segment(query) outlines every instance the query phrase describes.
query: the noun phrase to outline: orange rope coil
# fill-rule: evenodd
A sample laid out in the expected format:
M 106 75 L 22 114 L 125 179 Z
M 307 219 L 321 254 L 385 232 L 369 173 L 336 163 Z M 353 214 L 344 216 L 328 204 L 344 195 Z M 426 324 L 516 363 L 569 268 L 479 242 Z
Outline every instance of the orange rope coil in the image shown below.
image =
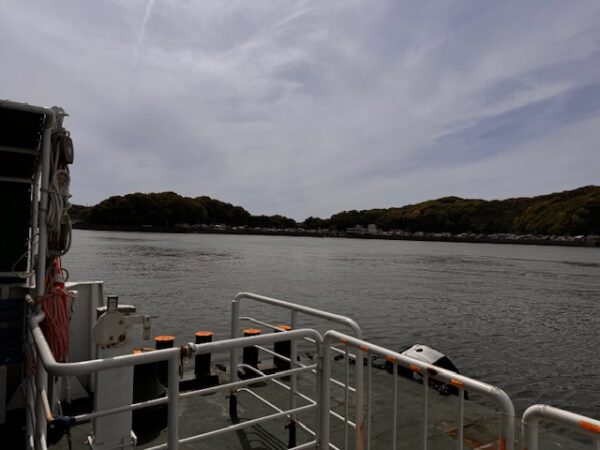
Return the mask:
M 46 279 L 46 286 L 45 293 L 41 298 L 41 306 L 46 318 L 40 324 L 50 348 L 55 358 L 59 362 L 65 362 L 68 358 L 70 343 L 70 306 L 71 300 L 76 296 L 71 292 L 65 290 L 62 270 L 59 257 L 54 257 L 50 266 Z

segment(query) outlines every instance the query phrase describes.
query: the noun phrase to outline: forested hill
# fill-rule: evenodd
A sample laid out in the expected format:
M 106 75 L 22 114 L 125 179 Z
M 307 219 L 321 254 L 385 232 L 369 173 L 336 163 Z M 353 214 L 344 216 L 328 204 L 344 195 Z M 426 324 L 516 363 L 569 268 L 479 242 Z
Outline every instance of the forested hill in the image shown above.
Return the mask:
M 90 225 L 144 227 L 142 226 L 173 227 L 178 224 L 198 225 L 202 224 L 287 229 L 299 226 L 304 228 L 343 231 L 356 225 L 367 226 L 374 223 L 381 230 L 403 230 L 409 232 L 450 233 L 480 233 L 484 234 L 501 233 L 544 235 L 600 235 L 600 186 L 587 186 L 578 189 L 529 198 L 514 198 L 503 200 L 464 199 L 456 197 L 446 197 L 396 208 L 344 211 L 333 215 L 327 219 L 310 217 L 300 224 L 289 218 L 280 215 L 268 216 L 254 216 L 243 208 L 205 196 L 193 198 L 184 197 L 172 192 L 144 194 L 140 193 L 111 197 L 92 207 L 86 208 L 74 205 L 72 212 L 73 217 Z
M 296 222 L 292 219 L 278 215 L 269 216 L 261 215 L 252 215 L 242 207 L 237 206 L 204 196 L 194 198 L 184 197 L 172 192 L 141 194 L 140 192 L 123 196 L 113 196 L 92 207 L 81 210 L 80 206 L 74 205 L 77 214 L 75 218 L 92 225 L 127 227 L 173 227 L 179 224 L 195 225 L 200 224 L 222 224 L 230 226 L 246 226 L 270 228 L 283 228 L 296 227 Z
M 600 235 L 600 186 L 586 186 L 574 190 L 528 198 L 514 198 L 503 200 L 464 199 L 456 197 L 447 197 L 397 208 L 375 209 L 360 211 L 346 211 L 335 214 L 328 219 L 308 218 L 305 224 L 309 227 L 332 227 L 343 229 L 359 224 L 364 226 L 374 224 L 383 229 L 397 229 L 415 232 L 480 233 L 484 234 L 501 233 L 544 235 Z

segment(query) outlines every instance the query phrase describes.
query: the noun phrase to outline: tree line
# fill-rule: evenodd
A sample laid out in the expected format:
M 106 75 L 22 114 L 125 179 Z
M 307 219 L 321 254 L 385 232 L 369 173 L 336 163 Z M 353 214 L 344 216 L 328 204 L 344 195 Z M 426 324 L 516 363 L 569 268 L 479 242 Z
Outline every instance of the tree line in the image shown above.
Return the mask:
M 260 227 L 265 228 L 285 228 L 296 227 L 296 222 L 292 219 L 279 215 L 268 216 L 264 215 L 252 215 L 244 208 L 204 196 L 193 198 L 185 197 L 173 192 L 163 192 L 161 193 L 135 193 L 122 196 L 113 196 L 92 207 L 86 208 L 73 204 L 75 218 L 91 225 L 142 227 L 146 226 L 161 227 L 174 227 L 179 224 L 195 225 L 199 224 Z
M 600 235 L 600 186 L 587 186 L 577 189 L 529 198 L 514 198 L 503 200 L 464 199 L 457 197 L 446 197 L 396 208 L 344 211 L 333 215 L 328 219 L 309 217 L 305 222 L 306 227 L 345 229 L 358 224 L 363 226 L 374 224 L 385 230 L 396 229 L 414 232 L 480 233 L 484 234 L 505 233 L 543 235 Z
M 91 225 L 140 227 L 144 226 L 171 227 L 181 223 L 256 227 L 284 229 L 298 227 L 338 231 L 359 225 L 366 226 L 373 223 L 383 230 L 402 230 L 414 232 L 480 233 L 484 234 L 505 233 L 547 235 L 600 235 L 600 186 L 587 186 L 578 189 L 529 198 L 514 198 L 503 200 L 464 199 L 457 197 L 446 197 L 401 207 L 378 209 L 342 211 L 326 219 L 311 216 L 298 225 L 293 219 L 280 215 L 252 215 L 242 207 L 205 196 L 193 198 L 181 196 L 173 192 L 152 193 L 148 194 L 139 193 L 111 197 L 90 208 L 74 205 L 72 212 L 75 217 Z

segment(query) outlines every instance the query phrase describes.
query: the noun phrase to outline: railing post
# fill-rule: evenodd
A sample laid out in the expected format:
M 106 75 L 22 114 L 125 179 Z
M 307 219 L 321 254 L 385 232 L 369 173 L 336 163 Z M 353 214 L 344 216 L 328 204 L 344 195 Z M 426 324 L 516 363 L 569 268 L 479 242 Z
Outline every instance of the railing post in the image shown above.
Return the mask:
M 231 339 L 235 339 L 238 335 L 239 331 L 239 314 L 240 304 L 238 300 L 234 299 L 232 302 L 231 325 L 230 336 Z M 230 382 L 234 382 L 237 381 L 237 351 L 234 347 L 230 351 Z
M 525 422 L 525 417 L 523 420 L 522 429 L 524 450 L 538 450 L 539 418 L 532 418 Z
M 292 374 L 290 380 L 290 409 L 296 409 L 297 378 L 297 374 Z M 293 339 L 290 344 L 290 368 L 294 368 L 297 364 L 297 340 Z M 290 321 L 292 330 L 298 329 L 297 311 L 293 310 L 292 309 Z M 293 421 L 295 418 L 294 414 L 292 417 Z
M 321 387 L 320 404 L 318 405 L 320 426 L 318 427 L 317 442 L 317 448 L 320 450 L 328 450 L 330 441 L 330 416 L 329 418 L 330 402 L 331 388 L 330 384 L 331 364 L 331 351 L 329 347 L 330 341 L 325 334 L 322 344 L 322 352 Z
M 356 395 L 355 399 L 356 403 L 356 431 L 355 435 L 356 437 L 355 448 L 358 450 L 362 450 L 364 447 L 364 381 L 364 355 L 362 350 L 357 347 L 355 353 L 356 356 L 355 361 L 355 383 Z M 363 339 L 360 330 L 356 330 L 355 333 L 357 339 Z
M 48 378 L 47 373 L 42 362 L 38 360 L 36 366 L 36 385 L 34 402 L 35 406 L 35 441 L 36 449 L 40 448 L 41 449 L 46 448 L 46 428 L 47 430 L 46 416 L 42 405 L 41 390 L 48 390 Z
M 178 421 L 179 415 L 179 363 L 180 359 L 177 353 L 173 352 L 173 355 L 169 357 L 168 364 L 168 448 L 170 450 L 177 450 L 179 443 Z

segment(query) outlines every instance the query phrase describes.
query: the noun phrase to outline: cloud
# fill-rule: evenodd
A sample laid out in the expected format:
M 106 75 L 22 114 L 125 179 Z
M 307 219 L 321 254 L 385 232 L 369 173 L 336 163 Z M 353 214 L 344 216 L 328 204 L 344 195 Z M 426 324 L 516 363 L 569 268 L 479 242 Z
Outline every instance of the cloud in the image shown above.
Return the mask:
M 600 4 L 586 0 L 571 4 L 557 1 L 503 2 L 492 5 L 474 1 L 400 2 L 244 1 L 84 1 L 62 6 L 9 0 L 0 11 L 0 80 L 5 98 L 45 105 L 61 104 L 71 114 L 68 123 L 76 142 L 77 159 L 73 172 L 74 201 L 92 204 L 110 195 L 171 189 L 186 195 L 209 195 L 241 205 L 256 213 L 283 213 L 301 220 L 309 215 L 327 216 L 340 210 L 393 206 L 445 195 L 493 198 L 544 193 L 596 182 L 600 167 L 595 140 L 600 108 Z

